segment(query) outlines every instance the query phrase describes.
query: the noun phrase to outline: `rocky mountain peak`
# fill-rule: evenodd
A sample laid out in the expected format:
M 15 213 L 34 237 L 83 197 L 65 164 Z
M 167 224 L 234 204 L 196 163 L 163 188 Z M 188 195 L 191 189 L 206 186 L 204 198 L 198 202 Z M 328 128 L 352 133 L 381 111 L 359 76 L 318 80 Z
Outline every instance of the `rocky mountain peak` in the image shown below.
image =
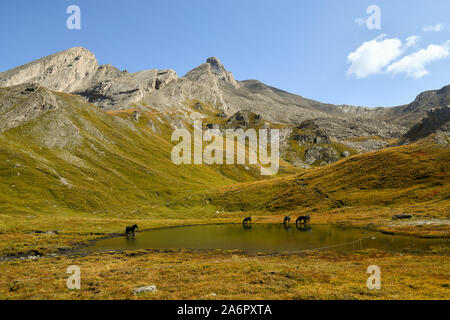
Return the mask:
M 223 65 L 217 57 L 209 57 L 205 63 L 190 71 L 184 77 L 192 81 L 209 82 L 213 82 L 217 80 L 221 80 L 223 82 L 231 85 L 237 87 L 238 85 L 231 72 L 226 70 Z
M 216 57 L 209 57 L 206 62 L 207 63 L 211 66 L 211 71 L 215 74 L 219 76 L 221 76 L 226 72 L 225 68 L 218 58 Z

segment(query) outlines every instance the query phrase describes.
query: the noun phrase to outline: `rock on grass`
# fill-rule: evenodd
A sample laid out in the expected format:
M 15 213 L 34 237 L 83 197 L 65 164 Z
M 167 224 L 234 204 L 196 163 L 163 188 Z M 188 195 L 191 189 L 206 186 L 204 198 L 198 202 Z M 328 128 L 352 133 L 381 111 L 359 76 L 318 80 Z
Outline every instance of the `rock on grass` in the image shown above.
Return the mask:
M 156 292 L 157 290 L 156 286 L 152 285 L 153 286 L 147 286 L 135 288 L 133 291 L 134 294 L 140 294 L 150 292 Z

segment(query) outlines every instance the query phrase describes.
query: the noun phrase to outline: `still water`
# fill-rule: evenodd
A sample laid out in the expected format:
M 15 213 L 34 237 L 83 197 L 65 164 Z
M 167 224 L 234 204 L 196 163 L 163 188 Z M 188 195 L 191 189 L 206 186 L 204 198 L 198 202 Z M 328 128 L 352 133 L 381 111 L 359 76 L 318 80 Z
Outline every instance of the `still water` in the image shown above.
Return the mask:
M 287 229 L 283 225 L 265 224 L 256 224 L 249 228 L 245 228 L 241 225 L 210 225 L 182 227 L 153 230 L 137 233 L 135 237 L 119 237 L 100 240 L 86 250 L 93 252 L 118 250 L 155 249 L 173 249 L 177 248 L 196 249 L 240 249 L 250 253 L 262 252 L 266 253 L 275 252 L 289 252 L 321 248 L 336 251 L 349 251 L 370 248 L 374 248 L 392 251 L 417 250 L 428 250 L 433 247 L 448 247 L 448 239 L 422 239 L 414 237 L 386 235 L 381 233 L 354 228 L 347 228 L 336 226 L 305 226 L 299 230 L 294 224 Z

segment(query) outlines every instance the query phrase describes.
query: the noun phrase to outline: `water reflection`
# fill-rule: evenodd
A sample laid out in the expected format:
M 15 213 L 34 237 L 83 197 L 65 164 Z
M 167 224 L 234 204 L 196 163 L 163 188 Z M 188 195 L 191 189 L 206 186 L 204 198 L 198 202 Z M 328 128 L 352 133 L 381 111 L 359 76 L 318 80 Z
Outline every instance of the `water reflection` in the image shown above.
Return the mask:
M 135 244 L 136 240 L 135 235 L 131 235 L 129 234 L 125 236 L 127 237 L 126 238 L 127 244 L 131 245 Z
M 297 229 L 302 232 L 311 232 L 312 230 L 312 229 L 311 225 L 307 224 L 296 224 Z

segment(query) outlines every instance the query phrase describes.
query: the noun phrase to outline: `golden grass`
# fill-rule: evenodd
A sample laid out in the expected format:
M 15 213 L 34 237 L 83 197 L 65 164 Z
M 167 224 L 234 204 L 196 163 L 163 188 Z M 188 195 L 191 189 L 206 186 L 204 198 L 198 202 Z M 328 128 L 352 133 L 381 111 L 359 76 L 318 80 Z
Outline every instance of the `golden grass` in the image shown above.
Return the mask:
M 448 292 L 450 267 L 447 256 L 426 256 L 391 254 L 374 251 L 365 251 L 348 254 L 341 254 L 322 252 L 310 252 L 298 255 L 250 257 L 237 251 L 205 251 L 169 250 L 161 251 L 141 250 L 132 252 L 118 253 L 100 253 L 82 257 L 57 257 L 31 261 L 17 261 L 0 263 L 0 299 L 448 299 Z M 381 269 L 382 290 L 378 291 L 371 291 L 366 288 L 367 266 L 377 264 Z M 81 270 L 81 291 L 71 291 L 66 288 L 66 270 L 69 265 L 78 265 Z M 153 285 L 159 290 L 155 293 L 133 294 L 134 287 Z

